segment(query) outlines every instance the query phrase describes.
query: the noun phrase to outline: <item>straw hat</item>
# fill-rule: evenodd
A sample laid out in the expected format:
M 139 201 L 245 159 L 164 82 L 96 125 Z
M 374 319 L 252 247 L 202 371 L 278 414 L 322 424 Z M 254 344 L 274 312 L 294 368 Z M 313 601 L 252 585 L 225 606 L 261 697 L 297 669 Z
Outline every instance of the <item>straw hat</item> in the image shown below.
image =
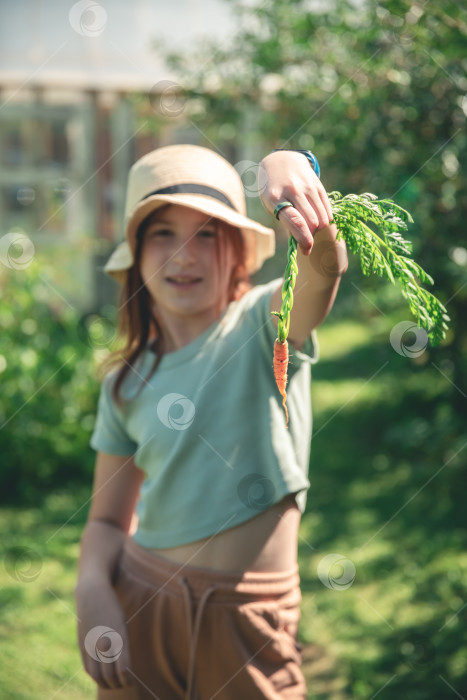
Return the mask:
M 258 270 L 267 258 L 271 257 L 275 250 L 275 234 L 273 229 L 265 227 L 246 216 L 246 204 L 242 180 L 236 170 L 223 158 L 212 150 L 194 145 L 172 145 L 154 150 L 137 161 L 130 169 L 125 209 L 125 228 L 126 240 L 118 245 L 104 267 L 104 271 L 122 284 L 127 270 L 133 265 L 138 227 L 151 212 L 167 204 L 177 204 L 195 209 L 240 229 L 246 243 L 247 271 L 252 273 Z

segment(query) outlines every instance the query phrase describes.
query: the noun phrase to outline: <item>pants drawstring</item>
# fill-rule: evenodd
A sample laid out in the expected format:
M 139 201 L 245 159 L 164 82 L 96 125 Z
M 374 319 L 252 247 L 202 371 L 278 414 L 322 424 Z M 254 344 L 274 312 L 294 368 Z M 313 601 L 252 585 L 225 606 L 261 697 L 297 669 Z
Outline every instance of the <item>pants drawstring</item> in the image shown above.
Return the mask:
M 200 599 L 198 604 L 193 627 L 192 624 L 192 601 L 189 586 L 185 577 L 181 577 L 180 581 L 186 605 L 188 632 L 188 637 L 190 641 L 189 658 L 187 681 L 186 700 L 196 700 L 196 691 L 194 682 L 197 645 L 203 610 L 209 596 L 213 593 L 216 588 L 215 584 L 206 589 Z

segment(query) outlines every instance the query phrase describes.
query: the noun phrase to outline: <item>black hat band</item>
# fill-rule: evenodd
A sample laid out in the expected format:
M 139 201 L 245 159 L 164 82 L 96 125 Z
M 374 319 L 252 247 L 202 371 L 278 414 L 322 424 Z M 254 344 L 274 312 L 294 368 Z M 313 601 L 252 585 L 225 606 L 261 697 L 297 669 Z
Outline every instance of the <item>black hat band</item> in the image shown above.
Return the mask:
M 199 194 L 206 195 L 219 201 L 236 211 L 235 207 L 225 194 L 214 188 L 204 185 L 193 183 L 188 183 L 186 184 L 180 184 L 166 187 L 152 191 L 143 197 L 140 201 L 152 196 L 160 194 Z

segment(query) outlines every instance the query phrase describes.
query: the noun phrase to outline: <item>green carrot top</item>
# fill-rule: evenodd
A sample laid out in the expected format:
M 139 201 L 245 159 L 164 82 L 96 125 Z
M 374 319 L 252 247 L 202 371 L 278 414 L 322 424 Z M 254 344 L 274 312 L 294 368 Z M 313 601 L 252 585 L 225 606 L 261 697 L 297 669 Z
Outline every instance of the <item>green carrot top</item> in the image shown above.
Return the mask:
M 403 238 L 400 231 L 407 229 L 407 223 L 414 223 L 411 214 L 388 198 L 380 200 L 373 194 L 365 193 L 360 195 L 350 194 L 343 197 L 339 192 L 334 191 L 328 195 L 333 211 L 333 220 L 338 230 L 337 240 L 343 239 L 351 252 L 360 255 L 361 268 L 364 275 L 375 274 L 388 280 L 394 284 L 396 279 L 400 281 L 402 294 L 407 299 L 411 313 L 416 317 L 418 325 L 424 328 L 432 345 L 437 345 L 446 337 L 447 323 L 450 319 L 444 306 L 435 296 L 423 288 L 420 283 L 434 284 L 433 279 L 417 262 L 411 258 L 412 244 Z M 293 302 L 293 292 L 298 271 L 297 262 L 297 244 L 294 238 L 290 235 L 287 256 L 287 262 L 282 290 L 282 304 L 280 312 L 271 312 L 278 316 L 278 338 L 282 342 L 287 339 Z M 377 230 L 373 230 L 371 223 Z

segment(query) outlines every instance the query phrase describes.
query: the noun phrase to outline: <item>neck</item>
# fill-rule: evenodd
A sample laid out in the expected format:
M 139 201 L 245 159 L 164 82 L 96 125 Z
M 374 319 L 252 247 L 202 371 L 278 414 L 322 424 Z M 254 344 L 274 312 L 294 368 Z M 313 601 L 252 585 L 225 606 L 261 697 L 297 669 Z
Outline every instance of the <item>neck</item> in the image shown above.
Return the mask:
M 164 353 L 169 353 L 174 352 L 184 347 L 195 340 L 202 334 L 214 323 L 220 319 L 220 315 L 216 317 L 214 314 L 209 316 L 204 315 L 200 317 L 194 316 L 187 318 L 183 317 L 179 318 L 170 317 L 170 319 L 162 319 L 161 328 L 162 326 L 162 340 Z

